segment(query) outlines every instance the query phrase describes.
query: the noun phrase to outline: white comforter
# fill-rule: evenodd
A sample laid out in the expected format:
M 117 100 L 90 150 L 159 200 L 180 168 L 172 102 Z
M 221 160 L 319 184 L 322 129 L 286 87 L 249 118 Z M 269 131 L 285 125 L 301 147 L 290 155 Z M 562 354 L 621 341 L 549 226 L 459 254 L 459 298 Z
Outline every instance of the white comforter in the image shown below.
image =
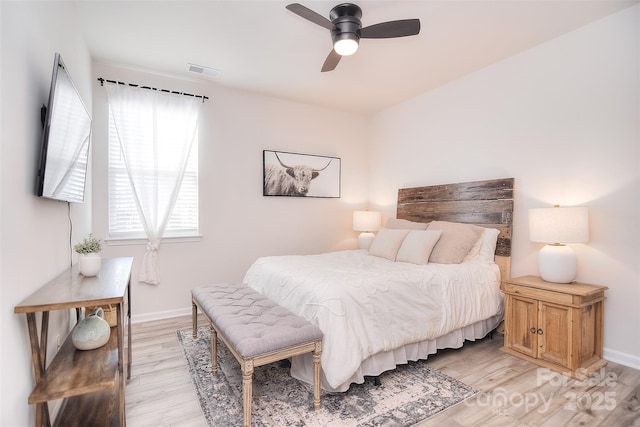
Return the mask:
M 337 389 L 353 376 L 363 360 L 377 353 L 394 349 L 406 344 L 437 338 L 452 331 L 498 314 L 502 307 L 502 297 L 499 288 L 499 270 L 495 264 L 482 263 L 473 261 L 455 265 L 431 264 L 421 266 L 391 261 L 370 255 L 364 250 L 350 250 L 317 255 L 297 256 L 277 256 L 260 258 L 250 268 L 243 279 L 249 286 L 318 326 L 325 333 L 321 363 L 326 382 L 332 389 Z

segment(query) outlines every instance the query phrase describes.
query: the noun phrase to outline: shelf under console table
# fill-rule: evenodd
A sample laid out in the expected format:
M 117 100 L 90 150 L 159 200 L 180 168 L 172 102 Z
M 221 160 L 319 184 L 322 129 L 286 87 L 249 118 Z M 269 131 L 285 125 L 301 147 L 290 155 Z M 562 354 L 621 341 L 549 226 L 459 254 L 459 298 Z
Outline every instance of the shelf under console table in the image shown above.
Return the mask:
M 131 303 L 130 280 L 133 257 L 118 258 L 103 259 L 100 272 L 94 277 L 84 277 L 78 271 L 77 266 L 71 267 L 36 291 L 14 308 L 14 313 L 26 313 L 32 356 L 36 384 L 29 398 L 29 404 L 36 404 L 35 427 L 52 426 L 48 405 L 49 400 L 64 399 L 54 424 L 63 426 L 88 425 L 126 426 L 124 391 L 124 350 L 125 328 L 127 340 L 126 371 L 128 380 L 131 375 L 132 352 L 131 347 Z M 69 333 L 56 355 L 47 367 L 46 358 L 48 334 L 49 312 L 55 310 L 80 309 L 84 306 L 116 305 L 117 324 L 111 328 L 111 336 L 106 345 L 94 350 L 78 350 L 74 347 Z M 37 328 L 36 313 L 42 313 L 40 335 Z

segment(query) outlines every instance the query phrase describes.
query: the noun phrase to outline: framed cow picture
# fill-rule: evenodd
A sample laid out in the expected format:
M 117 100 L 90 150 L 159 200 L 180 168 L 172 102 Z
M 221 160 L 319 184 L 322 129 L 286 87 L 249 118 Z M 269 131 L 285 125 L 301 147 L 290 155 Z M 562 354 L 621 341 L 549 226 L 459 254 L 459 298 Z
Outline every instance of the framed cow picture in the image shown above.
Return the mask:
M 339 198 L 341 190 L 341 158 L 277 151 L 263 150 L 263 196 L 311 197 L 328 198 Z

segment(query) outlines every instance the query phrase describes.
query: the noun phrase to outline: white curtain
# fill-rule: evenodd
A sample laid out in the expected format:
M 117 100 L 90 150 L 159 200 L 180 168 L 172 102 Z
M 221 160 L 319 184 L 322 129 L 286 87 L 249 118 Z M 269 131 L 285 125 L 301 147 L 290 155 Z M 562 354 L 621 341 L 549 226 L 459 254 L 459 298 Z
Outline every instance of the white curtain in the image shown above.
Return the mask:
M 158 257 L 158 250 L 163 233 L 178 195 L 193 142 L 196 136 L 200 108 L 203 100 L 194 97 L 116 84 L 107 83 L 106 88 L 109 106 L 114 122 L 126 168 L 139 215 L 148 239 L 147 249 L 143 259 L 138 280 L 151 284 L 158 284 L 160 280 Z

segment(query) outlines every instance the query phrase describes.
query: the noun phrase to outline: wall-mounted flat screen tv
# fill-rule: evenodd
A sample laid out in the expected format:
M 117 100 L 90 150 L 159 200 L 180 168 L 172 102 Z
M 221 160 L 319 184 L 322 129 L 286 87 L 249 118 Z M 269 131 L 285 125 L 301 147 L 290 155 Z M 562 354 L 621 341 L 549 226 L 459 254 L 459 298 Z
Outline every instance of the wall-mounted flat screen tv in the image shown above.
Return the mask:
M 56 53 L 55 58 L 48 102 L 43 108 L 43 131 L 42 148 L 36 190 L 38 196 L 63 201 L 80 203 L 84 201 L 85 188 L 91 130 L 91 118 L 64 64 L 60 54 Z

